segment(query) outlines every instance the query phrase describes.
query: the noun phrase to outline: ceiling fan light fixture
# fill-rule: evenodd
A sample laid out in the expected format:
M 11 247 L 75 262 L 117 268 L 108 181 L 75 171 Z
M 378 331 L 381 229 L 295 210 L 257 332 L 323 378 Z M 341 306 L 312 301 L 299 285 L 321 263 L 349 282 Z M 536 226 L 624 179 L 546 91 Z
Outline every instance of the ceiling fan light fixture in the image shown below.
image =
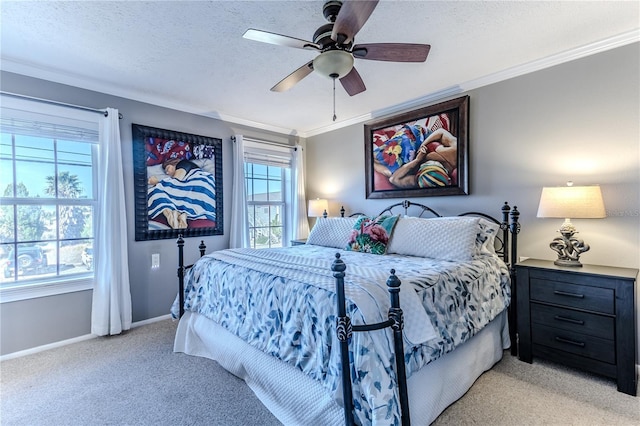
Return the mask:
M 320 74 L 329 78 L 341 78 L 348 74 L 351 70 L 353 68 L 354 60 L 353 56 L 348 52 L 341 50 L 330 50 L 322 53 L 313 60 L 313 69 Z

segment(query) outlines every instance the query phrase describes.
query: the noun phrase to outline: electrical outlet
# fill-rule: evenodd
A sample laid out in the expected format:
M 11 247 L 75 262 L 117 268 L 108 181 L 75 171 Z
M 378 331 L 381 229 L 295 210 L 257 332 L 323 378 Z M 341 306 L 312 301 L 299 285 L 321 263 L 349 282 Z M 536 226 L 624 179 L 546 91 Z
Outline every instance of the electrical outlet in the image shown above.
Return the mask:
M 159 268 L 160 264 L 160 257 L 159 253 L 155 253 L 153 254 L 152 255 L 152 263 L 151 267 L 154 268 Z

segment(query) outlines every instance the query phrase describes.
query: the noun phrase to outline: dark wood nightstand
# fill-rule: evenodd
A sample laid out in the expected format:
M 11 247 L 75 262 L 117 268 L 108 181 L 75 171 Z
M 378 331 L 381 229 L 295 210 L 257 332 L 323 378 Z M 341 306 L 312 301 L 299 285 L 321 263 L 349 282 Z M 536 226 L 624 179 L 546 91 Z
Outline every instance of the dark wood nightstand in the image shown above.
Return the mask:
M 292 246 L 302 245 L 306 244 L 307 239 L 305 238 L 306 239 L 291 240 L 290 242 Z
M 585 265 L 581 267 L 558 267 L 551 261 L 528 259 L 516 265 L 518 352 L 520 360 L 530 363 L 535 356 L 616 379 L 618 391 L 635 396 L 637 388 L 636 359 L 636 331 L 635 286 L 638 269 Z

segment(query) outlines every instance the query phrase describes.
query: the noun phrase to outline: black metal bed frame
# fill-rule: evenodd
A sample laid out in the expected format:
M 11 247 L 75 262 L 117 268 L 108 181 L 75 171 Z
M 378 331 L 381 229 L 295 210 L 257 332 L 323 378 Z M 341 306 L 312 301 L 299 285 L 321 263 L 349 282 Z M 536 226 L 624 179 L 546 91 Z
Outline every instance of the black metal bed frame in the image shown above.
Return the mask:
M 340 343 L 345 424 L 349 426 L 354 425 L 354 403 L 352 397 L 352 386 L 349 357 L 349 342 L 353 332 L 375 331 L 391 327 L 393 333 L 396 376 L 401 414 L 401 422 L 403 426 L 410 426 L 410 411 L 409 407 L 402 332 L 404 325 L 403 311 L 400 307 L 399 295 L 401 283 L 395 274 L 395 270 L 391 269 L 387 284 L 390 295 L 390 307 L 387 320 L 378 323 L 362 325 L 353 325 L 346 313 L 346 300 L 344 286 L 346 265 L 338 252 L 330 268 L 336 281 L 337 305 L 337 335 Z M 508 266 L 511 280 L 511 297 L 513 302 L 516 297 L 516 278 L 515 265 L 517 261 L 517 236 L 520 231 L 519 214 L 516 205 L 512 209 L 506 201 L 501 208 L 502 221 L 481 212 L 465 212 L 457 216 L 479 216 L 498 224 L 503 235 L 498 237 L 499 244 L 495 250 Z M 184 313 L 184 279 L 186 270 L 194 265 L 184 265 L 184 240 L 180 234 L 177 241 L 178 249 L 178 267 L 180 318 Z M 420 209 L 419 217 L 426 213 L 439 217 L 444 217 L 426 205 L 405 200 L 385 208 L 379 215 L 387 213 L 392 214 L 394 208 L 401 206 L 406 216 L 409 207 L 414 206 Z M 511 355 L 517 355 L 516 317 L 516 306 L 512 302 L 508 309 L 509 331 L 511 342 Z M 206 247 L 202 239 L 199 248 L 201 257 L 205 255 Z M 340 214 L 344 218 L 345 211 L 343 206 Z M 349 216 L 364 215 L 360 213 L 354 213 Z
M 192 267 L 193 264 L 185 266 L 184 263 L 184 246 L 185 242 L 182 235 L 180 234 L 177 239 L 178 251 L 178 266 L 177 273 L 179 284 L 179 318 L 183 317 L 184 311 L 184 278 L 186 270 Z M 200 253 L 200 257 L 204 256 L 206 251 L 206 245 L 202 239 L 199 247 Z
M 346 315 L 346 304 L 344 286 L 344 281 L 346 265 L 337 252 L 331 269 L 336 280 L 337 304 L 338 311 L 336 332 L 340 343 L 343 397 L 344 405 L 345 425 L 355 425 L 353 412 L 354 406 L 352 395 L 352 385 L 350 372 L 349 351 L 349 341 L 353 332 L 375 331 L 391 327 L 393 332 L 394 350 L 396 369 L 396 374 L 401 410 L 401 421 L 403 425 L 410 425 L 406 372 L 404 360 L 404 348 L 402 332 L 404 325 L 403 312 L 400 307 L 399 294 L 401 282 L 395 274 L 395 270 L 391 269 L 387 284 L 390 295 L 391 306 L 388 313 L 388 320 L 376 323 L 363 325 L 352 325 L 350 317 Z
M 388 313 L 388 320 L 377 323 L 364 325 L 352 325 L 350 317 L 346 315 L 346 304 L 344 288 L 344 281 L 346 265 L 338 252 L 331 268 L 336 279 L 336 288 L 338 308 L 337 331 L 341 353 L 343 397 L 344 403 L 345 425 L 355 425 L 354 419 L 349 356 L 349 341 L 353 332 L 373 331 L 391 327 L 393 331 L 394 351 L 396 370 L 396 377 L 401 414 L 401 422 L 403 426 L 410 426 L 410 415 L 404 357 L 404 347 L 402 333 L 404 325 L 403 312 L 400 307 L 399 296 L 401 283 L 395 274 L 395 269 L 391 270 L 387 283 L 391 306 Z M 512 300 L 515 300 L 515 265 L 517 261 L 517 235 L 521 229 L 518 220 L 520 214 L 516 206 L 512 209 L 506 201 L 502 207 L 502 220 L 500 221 L 489 215 L 479 212 L 465 212 L 457 216 L 477 216 L 482 217 L 499 225 L 503 235 L 498 237 L 499 245 L 495 250 L 508 266 L 511 280 L 511 288 Z M 438 217 L 444 217 L 428 206 L 406 200 L 387 207 L 377 215 L 393 214 L 393 209 L 401 206 L 407 215 L 409 207 L 414 206 L 421 210 L 417 217 L 421 217 L 426 213 Z M 511 355 L 517 355 L 516 332 L 516 319 L 515 304 L 511 303 L 508 312 L 509 322 L 509 331 L 511 342 Z M 345 213 L 344 207 L 340 210 L 343 217 Z M 361 215 L 361 213 L 355 213 L 349 216 Z

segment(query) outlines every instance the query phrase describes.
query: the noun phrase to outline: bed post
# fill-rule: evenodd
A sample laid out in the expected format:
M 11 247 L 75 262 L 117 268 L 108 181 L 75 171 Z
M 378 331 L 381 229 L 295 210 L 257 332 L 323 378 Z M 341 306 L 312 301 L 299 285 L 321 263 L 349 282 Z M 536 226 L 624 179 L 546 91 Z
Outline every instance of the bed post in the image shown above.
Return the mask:
M 395 270 L 393 268 L 387 282 L 391 306 L 388 313 L 388 320 L 376 323 L 363 325 L 352 325 L 349 317 L 346 313 L 346 306 L 344 286 L 344 281 L 346 266 L 337 252 L 331 269 L 336 280 L 337 306 L 338 310 L 336 331 L 340 342 L 342 377 L 345 423 L 348 426 L 354 425 L 354 408 L 350 370 L 351 366 L 349 358 L 349 341 L 353 332 L 380 330 L 391 326 L 393 333 L 396 376 L 401 413 L 401 425 L 410 426 L 410 419 L 404 350 L 402 330 L 404 325 L 403 312 L 400 306 L 399 295 L 401 282 L 395 274 Z
M 511 218 L 510 226 L 511 238 L 511 244 L 510 251 L 511 255 L 510 264 L 510 272 L 514 278 L 515 276 L 515 266 L 518 261 L 517 248 L 517 236 L 520 231 L 519 217 L 520 213 L 517 209 L 517 206 L 514 207 L 510 214 Z
M 516 281 L 517 279 L 515 266 L 518 261 L 517 246 L 517 236 L 520 231 L 519 217 L 520 213 L 515 205 L 510 214 L 511 219 L 509 229 L 511 236 L 510 245 L 509 249 L 510 253 L 509 271 L 511 280 L 511 301 L 509 309 L 509 323 L 511 343 L 511 354 L 516 357 L 518 353 L 517 330 L 517 313 L 516 306 L 517 288 Z
M 404 349 L 402 332 L 404 325 L 403 312 L 400 307 L 399 294 L 401 282 L 395 274 L 395 270 L 391 268 L 391 274 L 387 281 L 388 290 L 390 294 L 390 298 L 391 306 L 388 313 L 389 319 L 393 321 L 391 326 L 393 331 L 397 381 L 401 408 L 401 424 L 404 426 L 410 425 L 409 406 L 405 364 L 404 357 Z
M 193 264 L 186 266 L 184 264 L 184 240 L 182 234 L 179 234 L 177 242 L 178 248 L 178 268 L 177 272 L 179 285 L 179 318 L 183 317 L 184 311 L 184 283 L 185 271 L 193 266 Z M 199 247 L 200 257 L 204 257 L 206 250 L 206 245 L 202 239 Z
M 183 317 L 184 311 L 184 249 L 184 239 L 180 233 L 177 240 L 178 250 L 178 268 L 177 272 L 179 285 L 179 318 Z
M 337 322 L 337 333 L 340 343 L 342 376 L 342 382 L 344 406 L 345 425 L 349 426 L 354 424 L 352 390 L 350 373 L 349 350 L 349 339 L 351 338 L 352 330 L 350 319 L 346 314 L 346 308 L 344 288 L 344 281 L 346 266 L 339 253 L 336 253 L 335 259 L 330 267 L 336 280 L 336 288 L 338 309 Z
M 510 231 L 509 218 L 509 213 L 511 209 L 508 203 L 506 201 L 501 209 L 503 217 L 500 226 L 501 231 L 502 229 L 502 239 L 503 243 L 502 258 L 505 264 L 509 265 L 509 258 L 511 250 L 509 235 Z

